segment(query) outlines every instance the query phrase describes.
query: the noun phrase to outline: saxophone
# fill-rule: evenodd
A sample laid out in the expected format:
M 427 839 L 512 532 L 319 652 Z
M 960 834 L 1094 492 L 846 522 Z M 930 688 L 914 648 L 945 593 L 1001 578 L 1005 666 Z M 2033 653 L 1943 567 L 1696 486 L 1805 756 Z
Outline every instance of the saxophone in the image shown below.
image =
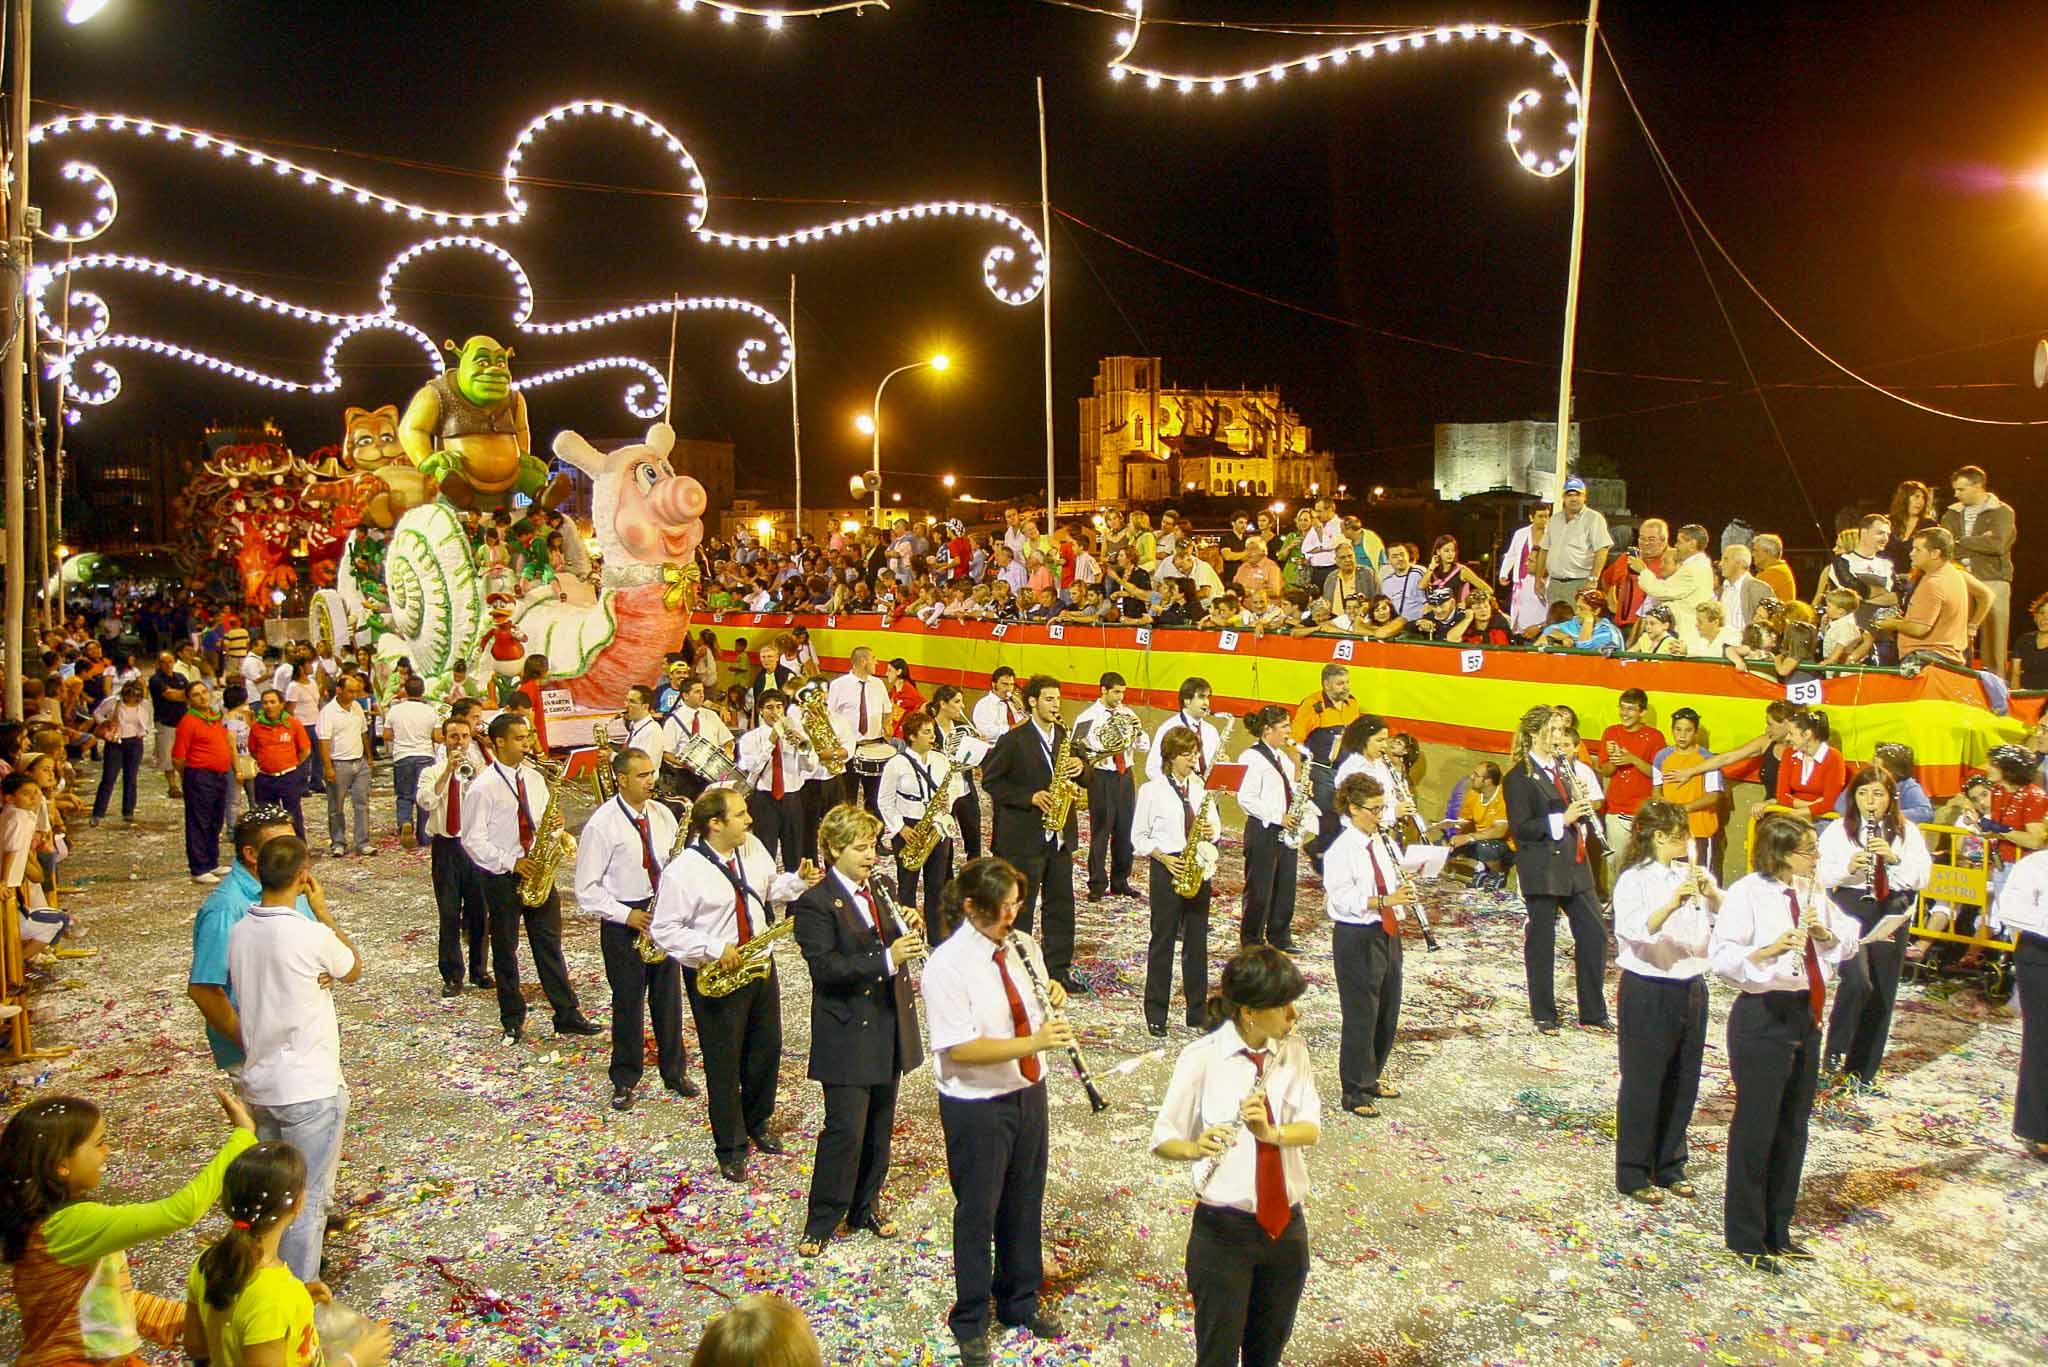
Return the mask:
M 728 996 L 749 983 L 767 980 L 773 968 L 773 955 L 777 944 L 793 931 L 794 921 L 787 916 L 736 948 L 742 964 L 729 972 L 715 959 L 698 970 L 697 990 L 702 996 L 718 998 Z
M 1315 828 L 1308 819 L 1314 808 L 1314 788 L 1312 771 L 1316 766 L 1313 760 L 1308 760 L 1301 767 L 1295 781 L 1293 799 L 1283 818 L 1279 840 L 1285 847 L 1299 851 L 1311 842 Z
M 815 679 L 798 690 L 797 701 L 803 731 L 820 764 L 825 770 L 828 777 L 836 778 L 844 774 L 848 756 L 834 729 L 826 706 L 827 684 L 821 679 Z
M 949 797 L 952 771 L 950 766 L 943 780 L 933 779 L 933 791 L 918 821 L 903 832 L 904 845 L 897 855 L 898 870 L 917 870 L 923 866 L 948 834 L 942 823 L 950 807 Z
M 1062 776 L 1062 770 L 1072 753 L 1071 733 L 1063 728 L 1052 759 L 1052 777 L 1047 790 L 1051 800 L 1044 814 L 1043 829 L 1048 835 L 1056 835 L 1063 831 L 1077 803 L 1086 808 L 1085 790 L 1072 778 Z
M 519 882 L 518 891 L 521 902 L 530 907 L 541 905 L 553 890 L 559 870 L 574 845 L 567 831 L 560 804 L 560 781 L 565 765 L 534 759 L 531 766 L 539 772 L 548 789 L 548 799 L 526 855 L 533 865 L 532 871 Z
M 1199 812 L 1175 876 L 1173 885 L 1176 895 L 1184 899 L 1196 897 L 1203 885 L 1214 873 L 1220 860 L 1220 851 L 1214 840 L 1219 828 L 1213 795 L 1207 795 Z

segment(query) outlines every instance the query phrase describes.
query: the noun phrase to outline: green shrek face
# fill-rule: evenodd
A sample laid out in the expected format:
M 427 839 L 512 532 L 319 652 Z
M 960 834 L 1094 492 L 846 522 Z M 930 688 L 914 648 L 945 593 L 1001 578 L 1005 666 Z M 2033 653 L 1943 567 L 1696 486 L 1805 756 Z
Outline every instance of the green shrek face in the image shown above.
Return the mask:
M 510 362 L 514 350 L 502 346 L 490 336 L 471 336 L 456 353 L 458 360 L 455 376 L 456 387 L 471 403 L 481 406 L 497 405 L 505 400 L 511 388 Z

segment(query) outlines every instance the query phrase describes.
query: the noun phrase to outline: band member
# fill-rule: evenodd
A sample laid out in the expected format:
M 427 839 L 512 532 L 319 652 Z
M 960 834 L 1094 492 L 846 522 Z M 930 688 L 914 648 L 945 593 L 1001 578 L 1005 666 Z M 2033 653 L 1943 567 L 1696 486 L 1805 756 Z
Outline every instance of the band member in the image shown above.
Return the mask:
M 1067 733 L 1060 723 L 1060 690 L 1058 680 L 1039 674 L 1026 683 L 1022 694 L 1029 721 L 1000 736 L 984 762 L 984 784 L 994 808 L 992 850 L 1023 873 L 1027 881 L 1024 905 L 1017 922 L 1030 934 L 1038 907 L 1044 910 L 1043 946 L 1051 978 L 1072 994 L 1090 990 L 1071 977 L 1074 934 L 1073 854 L 1077 844 L 1078 804 L 1070 808 L 1063 825 L 1048 833 L 1044 820 L 1052 807 L 1053 761 Z M 1060 776 L 1068 781 L 1080 775 L 1084 761 L 1069 753 Z
M 574 887 L 580 908 L 600 917 L 600 948 L 612 998 L 610 1079 L 613 1111 L 629 1110 L 643 1070 L 646 1015 L 651 1012 L 660 1076 L 668 1090 L 682 1097 L 696 1097 L 698 1090 L 688 1077 L 681 1019 L 681 996 L 677 966 L 665 955 L 651 965 L 643 958 L 637 945 L 652 923 L 652 906 L 661 878 L 661 860 L 674 845 L 679 822 L 665 805 L 652 800 L 657 771 L 644 752 L 630 746 L 610 759 L 618 790 L 615 797 L 599 806 L 587 821 L 579 837 Z
M 861 808 L 844 803 L 828 812 L 818 832 L 819 847 L 830 867 L 829 875 L 795 901 L 790 914 L 813 983 L 808 1077 L 822 1085 L 825 1117 L 817 1142 L 804 1235 L 796 1250 L 805 1259 L 817 1256 L 844 1220 L 849 1230 L 894 1240 L 901 1231 L 876 1208 L 886 1178 L 900 1076 L 923 1063 L 922 1041 L 907 963 L 925 953 L 923 935 L 887 912 L 869 880 L 878 862 L 879 819 Z
M 1246 817 L 1244 836 L 1245 881 L 1241 925 L 1241 944 L 1269 943 L 1284 951 L 1293 951 L 1292 925 L 1298 869 L 1298 849 L 1283 843 L 1280 838 L 1286 820 L 1307 777 L 1301 773 L 1293 751 L 1286 708 L 1266 706 L 1248 716 L 1247 725 L 1257 739 L 1241 756 L 1246 769 L 1237 797 Z M 1320 814 L 1312 805 L 1301 818 L 1310 837 L 1316 835 Z
M 754 655 L 758 666 L 755 676 L 748 686 L 746 696 L 746 714 L 751 724 L 759 724 L 759 706 L 762 695 L 770 691 L 781 692 L 785 699 L 793 699 L 798 673 L 792 663 L 796 644 L 793 638 L 782 636 L 761 645 Z
M 668 747 L 662 718 L 653 712 L 651 690 L 645 685 L 633 685 L 627 690 L 620 725 L 622 733 L 620 743 L 623 747 L 636 750 L 646 755 L 658 776 L 664 753 Z
M 1932 874 L 1930 853 L 1919 827 L 1901 816 L 1893 777 L 1880 766 L 1858 768 L 1848 784 L 1854 806 L 1848 819 L 1828 823 L 1821 837 L 1816 879 L 1838 906 L 1859 924 L 1859 940 L 1888 915 L 1910 911 Z M 1872 1092 L 1887 1044 L 1907 937 L 1904 921 L 1889 936 L 1863 943 L 1862 952 L 1840 963 L 1838 989 L 1827 1032 L 1823 1061 L 1828 1076 L 1845 1073 L 1863 1090 Z
M 740 738 L 738 764 L 751 780 L 748 801 L 755 835 L 783 869 L 794 870 L 803 860 L 809 844 L 803 786 L 819 773 L 814 754 L 799 727 L 785 717 L 785 699 L 779 691 L 768 690 L 756 700 L 760 723 Z
M 827 689 L 827 708 L 850 754 L 862 743 L 883 740 L 888 733 L 892 704 L 889 686 L 873 672 L 874 652 L 867 646 L 854 647 L 849 660 L 850 672 L 833 680 Z M 857 787 L 859 803 L 873 813 L 877 809 L 881 773 L 865 773 L 850 765 L 848 796 L 852 798 Z
M 1622 971 L 1617 1005 L 1620 1078 L 1617 1107 L 1616 1178 L 1619 1192 L 1649 1206 L 1661 1205 L 1666 1191 L 1689 1200 L 1697 1193 L 1687 1177 L 1687 1133 L 1697 1098 L 1708 1025 L 1707 957 L 1712 916 L 1723 898 L 1706 865 L 1691 860 L 1692 839 L 1685 811 L 1675 803 L 1653 798 L 1642 802 L 1634 815 L 1613 894 L 1617 956 Z
M 1181 684 L 1178 694 L 1178 711 L 1159 726 L 1152 739 L 1152 760 L 1149 771 L 1155 775 L 1162 771 L 1163 763 L 1160 747 L 1167 735 L 1176 729 L 1188 729 L 1202 742 L 1196 754 L 1194 773 L 1206 788 L 1210 769 L 1221 760 L 1222 736 L 1210 720 L 1212 691 L 1209 683 L 1201 677 L 1190 677 Z
M 1171 996 L 1175 939 L 1180 941 L 1187 1026 L 1198 1029 L 1206 1022 L 1208 925 L 1214 885 L 1205 875 L 1193 895 L 1183 896 L 1177 889 L 1187 861 L 1193 858 L 1207 797 L 1194 774 L 1200 743 L 1192 730 L 1176 729 L 1164 733 L 1157 759 L 1161 769 L 1139 792 L 1133 830 L 1133 847 L 1137 856 L 1148 859 L 1150 920 L 1144 1010 L 1149 1034 L 1163 1038 Z
M 975 730 L 982 739 L 992 744 L 1009 731 L 1021 725 L 1026 719 L 1025 706 L 1018 697 L 1015 670 L 1008 666 L 999 666 L 991 673 L 989 691 L 973 705 L 972 722 Z
M 929 713 L 919 711 L 906 718 L 902 729 L 907 748 L 887 763 L 882 773 L 878 799 L 884 835 L 892 855 L 897 857 L 898 902 L 906 908 L 919 905 L 919 884 L 923 885 L 922 912 L 930 935 L 945 936 L 951 926 L 940 918 L 941 893 L 953 874 L 954 842 L 950 814 L 953 766 L 935 750 L 936 723 Z M 900 862 L 906 831 L 918 826 L 932 806 L 934 797 L 939 801 L 934 819 L 939 842 L 919 869 L 904 868 Z
M 947 1320 L 967 1367 L 991 1361 L 987 1336 L 993 1295 L 996 1320 L 1043 1338 L 1059 1336 L 1063 1326 L 1041 1310 L 1043 1201 L 1048 1162 L 1048 1113 L 1042 1052 L 1074 1045 L 1073 1027 L 1062 1017 L 1048 1019 L 1047 1004 L 1058 1013 L 1067 999 L 1057 982 L 1046 981 L 1047 1002 L 1040 1001 L 1018 956 L 1027 956 L 1042 981 L 1046 970 L 1036 943 L 1011 927 L 1023 904 L 1025 877 L 999 857 L 969 861 L 945 890 L 945 916 L 956 929 L 933 950 L 922 977 L 954 1208 L 952 1234 L 957 1296 Z
M 821 875 L 807 862 L 798 873 L 778 873 L 765 847 L 752 834 L 747 802 L 731 787 L 714 787 L 699 797 L 690 810 L 689 845 L 663 868 L 648 934 L 679 965 L 698 1036 L 717 1162 L 722 1175 L 732 1182 L 744 1182 L 749 1147 L 778 1156 L 785 1148 L 770 1132 L 782 1046 L 781 993 L 772 954 L 760 956 L 765 975 L 722 996 L 705 996 L 700 987 L 701 974 L 714 964 L 728 974 L 742 969 L 744 948 L 772 926 L 775 907 L 791 902 Z
M 1406 820 L 1420 817 L 1410 797 L 1405 803 L 1401 797 L 1405 789 L 1400 776 L 1401 757 L 1395 752 L 1396 737 L 1382 718 L 1372 714 L 1362 714 L 1347 726 L 1337 749 L 1334 782 L 1339 788 L 1350 777 L 1361 774 L 1373 779 L 1382 794 L 1379 829 L 1391 835 L 1399 832 Z
M 1341 824 L 1334 809 L 1336 751 L 1345 729 L 1360 716 L 1360 704 L 1352 697 L 1348 667 L 1333 663 L 1324 667 L 1319 688 L 1295 709 L 1289 737 L 1308 753 L 1317 809 L 1324 816 L 1316 840 L 1307 847 L 1319 868 L 1327 845 L 1341 833 Z
M 731 758 L 734 746 L 732 733 L 716 710 L 705 706 L 705 685 L 702 679 L 694 677 L 684 683 L 681 698 L 662 724 L 663 741 L 670 763 L 681 767 L 680 794 L 692 802 L 706 787 L 709 781 L 681 761 L 682 757 L 694 738 L 702 738 Z
M 1371 1119 L 1379 1114 L 1373 1101 L 1398 1097 L 1399 1090 L 1381 1079 L 1385 1063 L 1396 1038 L 1403 990 L 1402 920 L 1417 898 L 1412 886 L 1402 878 L 1396 854 L 1381 825 L 1382 795 L 1378 782 L 1366 774 L 1352 774 L 1338 785 L 1337 805 L 1346 826 L 1325 852 L 1325 904 L 1332 923 L 1333 961 L 1342 1015 L 1340 1058 L 1341 1106 L 1348 1114 Z
M 489 917 L 493 965 L 501 1020 L 508 1043 L 522 1040 L 527 1009 L 520 988 L 518 949 L 519 928 L 523 920 L 536 969 L 559 1035 L 592 1036 L 604 1031 L 582 1015 L 562 954 L 559 892 L 551 888 L 540 906 L 525 906 L 519 895 L 520 881 L 534 870 L 530 852 L 548 802 L 548 783 L 536 768 L 523 767 L 533 730 L 520 714 L 502 713 L 491 721 L 488 733 L 492 755 L 490 766 L 462 791 L 461 843 L 478 870 Z
M 1131 884 L 1133 858 L 1132 832 L 1137 794 L 1128 750 L 1148 748 L 1134 714 L 1123 706 L 1127 683 L 1121 674 L 1110 672 L 1100 676 L 1100 697 L 1076 718 L 1074 732 L 1077 742 L 1094 747 L 1097 728 L 1122 713 L 1137 736 L 1137 744 L 1092 762 L 1086 773 L 1091 833 L 1088 861 L 1088 900 L 1099 903 L 1107 891 L 1119 896 L 1139 896 Z
M 443 982 L 441 996 L 452 997 L 462 992 L 465 936 L 468 942 L 469 981 L 476 986 L 488 988 L 496 984 L 486 968 L 487 915 L 480 875 L 460 840 L 465 789 L 486 771 L 487 760 L 473 742 L 469 712 L 459 717 L 453 714 L 442 725 L 443 747 L 433 763 L 420 776 L 417 801 L 427 810 L 432 883 L 438 914 L 438 963 Z
M 1181 1051 L 1153 1131 L 1153 1153 L 1166 1161 L 1192 1163 L 1195 1210 L 1186 1253 L 1187 1279 L 1195 1306 L 1196 1367 L 1276 1367 L 1282 1363 L 1309 1268 L 1308 1232 L 1302 1204 L 1308 1191 L 1304 1150 L 1319 1140 L 1321 1109 L 1306 1046 L 1294 1032 L 1305 981 L 1291 959 L 1268 945 L 1242 947 L 1227 964 L 1209 1007 L 1212 1032 Z
M 1587 826 L 1597 816 L 1594 802 L 1577 794 L 1566 768 L 1575 764 L 1570 721 L 1552 708 L 1540 705 L 1525 712 L 1517 728 L 1504 788 L 1512 835 L 1516 843 L 1516 870 L 1528 917 L 1524 934 L 1525 973 L 1532 1017 L 1540 1033 L 1553 1036 L 1560 1031 L 1554 985 L 1556 918 L 1561 911 L 1568 917 L 1574 941 L 1578 1021 L 1583 1026 L 1604 1028 L 1610 1024 L 1604 998 L 1605 935 L 1595 896 Z
M 956 780 L 953 813 L 966 857 L 971 860 L 982 856 L 982 817 L 977 776 L 990 747 L 967 719 L 966 694 L 955 685 L 942 685 L 934 691 L 931 708 L 938 725 L 938 748 L 956 760 Z
M 2015 937 L 2014 969 L 2023 1025 L 2012 1133 L 2034 1159 L 2048 1159 L 2048 852 L 2032 852 L 2013 866 L 2002 894 L 1994 905 L 1992 918 Z
M 1809 1258 L 1811 1252 L 1793 1240 L 1790 1226 L 1802 1170 L 1818 1077 L 1827 984 L 1841 962 L 1856 953 L 1859 931 L 1854 919 L 1812 888 L 1819 844 L 1812 825 L 1801 817 L 1773 814 L 1757 822 L 1752 843 L 1753 872 L 1728 888 L 1710 938 L 1709 959 L 1714 973 L 1741 991 L 1730 1013 L 1727 1036 L 1730 1071 L 1738 1095 L 1728 1138 L 1724 1233 L 1725 1245 L 1753 1270 L 1777 1271 L 1777 1258 Z

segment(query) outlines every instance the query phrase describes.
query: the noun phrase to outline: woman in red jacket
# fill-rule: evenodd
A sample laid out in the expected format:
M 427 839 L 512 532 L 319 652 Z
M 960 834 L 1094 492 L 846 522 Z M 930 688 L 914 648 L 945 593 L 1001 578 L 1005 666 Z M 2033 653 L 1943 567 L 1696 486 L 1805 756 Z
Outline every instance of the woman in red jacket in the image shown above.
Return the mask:
M 176 729 L 171 759 L 183 782 L 188 867 L 194 882 L 210 885 L 219 882 L 219 842 L 233 776 L 233 745 L 222 715 L 208 686 L 196 681 L 187 685 L 187 710 Z
M 1776 802 L 1815 822 L 1834 811 L 1846 780 L 1846 767 L 1842 755 L 1828 743 L 1829 729 L 1825 714 L 1811 711 L 1795 712 L 1786 723 L 1790 749 L 1778 766 Z

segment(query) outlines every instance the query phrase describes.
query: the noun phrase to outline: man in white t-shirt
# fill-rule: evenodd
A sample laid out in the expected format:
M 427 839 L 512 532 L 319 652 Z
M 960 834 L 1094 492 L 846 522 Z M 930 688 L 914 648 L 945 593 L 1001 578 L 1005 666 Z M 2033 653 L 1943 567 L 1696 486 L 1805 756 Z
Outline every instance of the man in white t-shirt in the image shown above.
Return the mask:
M 441 718 L 441 710 L 424 700 L 424 681 L 417 675 L 408 675 L 402 688 L 402 696 L 385 711 L 385 731 L 390 738 L 397 825 L 402 840 L 409 830 L 415 847 L 426 845 L 426 811 L 415 802 L 419 777 L 433 761 L 436 753 L 436 736 Z
M 294 835 L 280 835 L 267 841 L 256 856 L 261 899 L 228 934 L 228 961 L 245 1053 L 240 1087 L 261 1139 L 293 1143 L 305 1159 L 306 1181 L 300 1213 L 279 1244 L 278 1254 L 302 1282 L 318 1283 L 326 1212 L 334 1187 L 350 1096 L 341 1071 L 338 1024 L 331 986 L 358 980 L 362 958 L 351 939 L 337 927 L 310 868 L 307 846 Z M 317 920 L 308 921 L 295 907 L 302 895 Z
M 347 832 L 342 803 L 349 801 L 353 808 L 355 851 L 360 857 L 376 854 L 368 833 L 369 759 L 367 745 L 369 717 L 361 702 L 363 681 L 360 675 L 345 672 L 337 682 L 335 695 L 320 711 L 317 743 L 327 790 L 331 857 L 339 858 L 348 854 Z

